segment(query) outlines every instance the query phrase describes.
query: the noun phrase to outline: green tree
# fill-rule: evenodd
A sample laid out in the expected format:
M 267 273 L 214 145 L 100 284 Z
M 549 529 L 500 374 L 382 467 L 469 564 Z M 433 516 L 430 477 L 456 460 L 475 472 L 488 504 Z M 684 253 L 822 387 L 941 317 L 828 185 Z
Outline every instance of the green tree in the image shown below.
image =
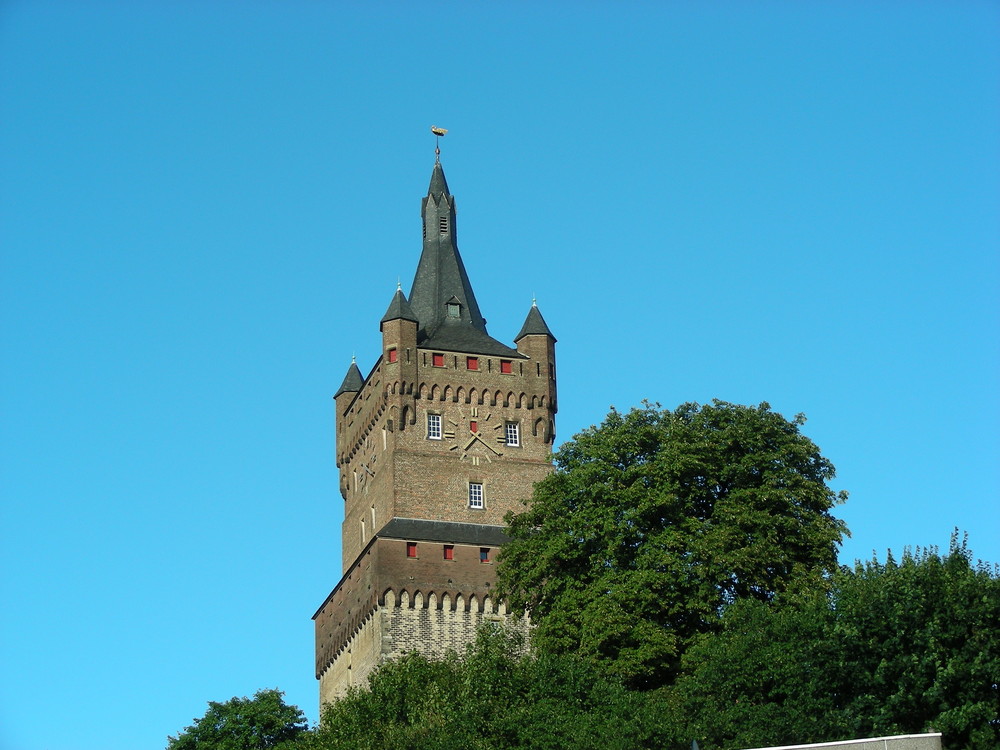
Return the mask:
M 378 667 L 367 688 L 353 688 L 346 697 L 327 705 L 314 736 L 315 750 L 448 750 L 458 747 L 482 750 L 522 749 L 553 750 L 569 747 L 621 750 L 667 747 L 668 730 L 659 711 L 653 710 L 646 695 L 629 691 L 616 681 L 604 679 L 592 664 L 571 654 L 557 655 L 526 654 L 515 636 L 496 628 L 486 627 L 462 657 L 452 654 L 443 660 L 430 660 L 416 653 Z
M 235 697 L 223 703 L 210 701 L 206 714 L 176 736 L 168 738 L 168 750 L 263 750 L 274 748 L 281 750 L 290 750 L 308 734 L 308 724 L 302 711 L 295 706 L 283 703 L 283 692 L 274 689 L 264 689 L 256 692 L 253 698 Z
M 701 635 L 684 656 L 684 671 L 669 690 L 673 697 L 679 724 L 705 748 L 748 748 L 854 738 L 843 707 L 849 696 L 842 691 L 842 644 L 831 640 L 834 610 L 823 593 L 788 604 L 780 600 L 770 604 L 748 599 L 727 608 L 722 619 L 722 631 Z
M 890 554 L 884 564 L 875 560 L 838 571 L 830 592 L 788 597 L 772 606 L 749 600 L 726 609 L 721 632 L 704 635 L 685 653 L 684 672 L 671 690 L 680 725 L 707 748 L 736 748 L 934 731 L 942 731 L 946 747 L 956 750 L 984 750 L 1000 747 L 1000 696 L 997 689 L 1000 661 L 1000 570 L 983 564 L 974 565 L 968 548 L 954 536 L 946 557 L 933 550 L 906 551 L 898 564 Z
M 805 419 L 800 415 L 790 422 L 766 405 L 747 407 L 716 401 L 709 405 L 686 404 L 671 412 L 648 405 L 622 414 L 613 410 L 601 425 L 584 431 L 556 452 L 556 471 L 537 485 L 527 512 L 508 518 L 511 541 L 504 547 L 498 572 L 500 592 L 516 610 L 529 609 L 536 627 L 533 643 L 545 653 L 577 653 L 601 665 L 631 686 L 648 688 L 668 683 L 677 674 L 683 652 L 698 634 L 717 629 L 724 606 L 745 599 L 768 601 L 790 587 L 819 587 L 836 566 L 836 552 L 847 527 L 830 512 L 845 497 L 827 487 L 835 468 L 799 430 Z
M 841 684 L 853 691 L 848 710 L 854 734 L 889 734 L 899 732 L 942 731 L 947 748 L 1000 748 L 1000 567 L 974 562 L 965 542 L 954 533 L 948 555 L 941 556 L 935 548 L 904 552 L 899 564 L 889 555 L 885 564 L 873 560 L 842 572 L 835 587 L 835 640 L 839 642 L 843 658 Z

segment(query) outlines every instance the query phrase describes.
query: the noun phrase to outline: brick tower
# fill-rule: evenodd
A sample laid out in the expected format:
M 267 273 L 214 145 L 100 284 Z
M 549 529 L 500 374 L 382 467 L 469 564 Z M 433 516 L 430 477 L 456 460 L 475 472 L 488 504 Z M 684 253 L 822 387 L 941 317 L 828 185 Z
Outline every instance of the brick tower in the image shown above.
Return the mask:
M 414 650 L 437 656 L 470 642 L 482 621 L 509 621 L 526 628 L 524 619 L 514 621 L 490 593 L 495 580 L 494 555 L 504 540 L 503 517 L 531 495 L 533 485 L 550 472 L 556 408 L 555 340 L 534 303 L 511 349 L 489 335 L 456 244 L 455 204 L 439 162 L 434 165 L 427 197 L 422 200 L 423 248 L 409 298 L 398 288 L 380 322 L 382 354 L 366 378 L 353 362 L 336 395 L 336 459 L 345 506 L 342 530 L 343 576 L 315 614 L 316 676 L 320 683 L 320 704 L 343 695 L 349 686 L 364 683 L 372 669 L 385 660 Z

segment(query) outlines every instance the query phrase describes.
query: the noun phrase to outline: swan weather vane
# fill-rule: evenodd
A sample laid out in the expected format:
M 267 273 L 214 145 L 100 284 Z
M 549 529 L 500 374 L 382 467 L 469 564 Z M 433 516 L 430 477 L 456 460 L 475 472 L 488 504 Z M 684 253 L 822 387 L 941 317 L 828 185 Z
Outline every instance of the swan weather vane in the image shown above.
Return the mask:
M 430 129 L 436 138 L 435 144 L 435 163 L 440 163 L 440 150 L 439 146 L 440 138 L 446 135 L 449 130 L 432 125 Z

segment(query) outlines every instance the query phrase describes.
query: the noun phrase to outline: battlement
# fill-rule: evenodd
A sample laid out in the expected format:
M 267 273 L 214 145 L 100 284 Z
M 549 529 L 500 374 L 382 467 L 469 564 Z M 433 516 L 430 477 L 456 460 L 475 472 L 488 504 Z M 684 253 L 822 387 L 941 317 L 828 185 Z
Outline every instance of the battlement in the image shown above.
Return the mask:
M 322 701 L 339 696 L 384 660 L 415 650 L 442 657 L 449 649 L 459 651 L 474 638 L 477 627 L 491 621 L 527 629 L 527 618 L 512 617 L 503 602 L 497 601 L 491 590 L 495 587 L 495 555 L 506 538 L 498 527 L 396 518 L 379 531 L 315 613 L 316 676 L 321 682 Z

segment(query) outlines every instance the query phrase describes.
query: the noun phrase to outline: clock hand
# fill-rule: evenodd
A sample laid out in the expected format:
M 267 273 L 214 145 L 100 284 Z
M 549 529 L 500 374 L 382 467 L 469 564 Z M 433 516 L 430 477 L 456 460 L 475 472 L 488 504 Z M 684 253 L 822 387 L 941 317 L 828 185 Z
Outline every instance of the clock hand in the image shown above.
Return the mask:
M 478 434 L 474 436 L 474 441 L 478 440 L 481 444 L 498 456 L 502 454 L 491 446 L 485 441 Z

